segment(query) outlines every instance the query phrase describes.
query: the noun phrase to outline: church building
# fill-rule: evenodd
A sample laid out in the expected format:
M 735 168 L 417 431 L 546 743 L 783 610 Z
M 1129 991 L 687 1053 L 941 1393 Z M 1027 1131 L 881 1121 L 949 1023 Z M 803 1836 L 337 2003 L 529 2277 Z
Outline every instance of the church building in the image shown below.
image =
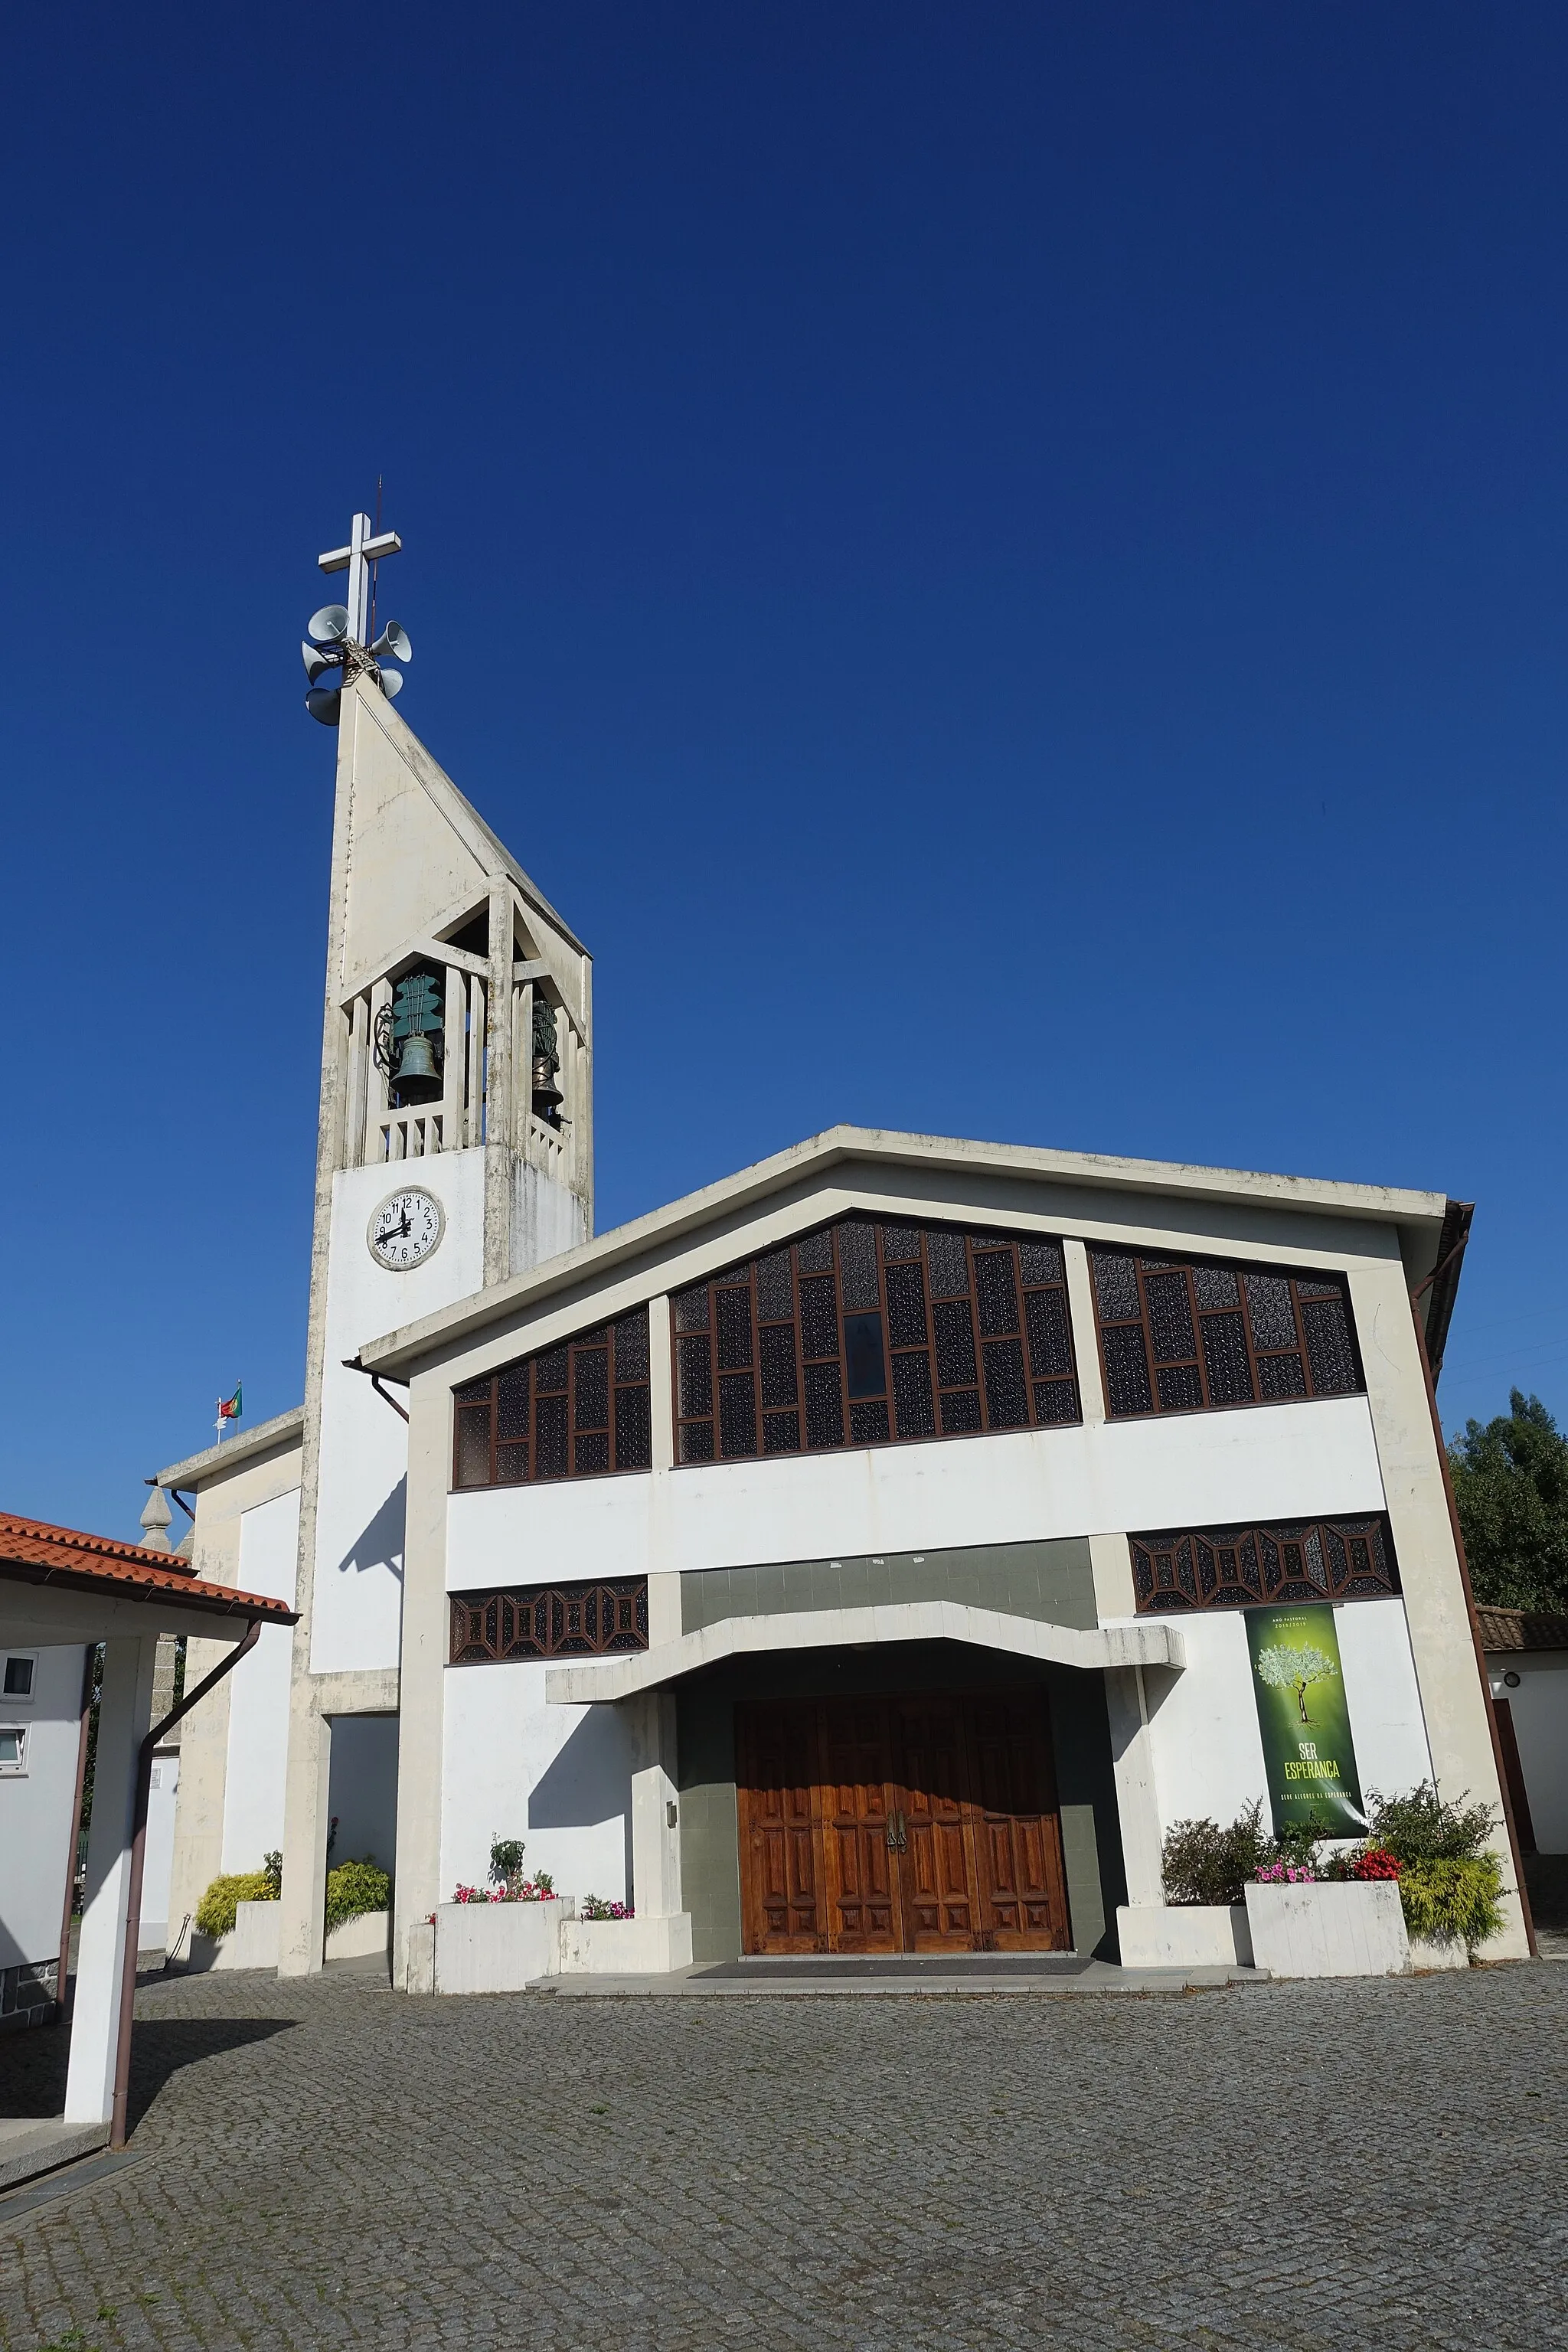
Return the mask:
M 764 1954 L 1117 1950 L 1162 1907 L 1161 1844 L 1176 1821 L 1305 1804 L 1340 1835 L 1364 1825 L 1366 1797 L 1428 1781 L 1493 1803 L 1510 1888 L 1501 1787 L 1426 1375 L 1441 1360 L 1468 1211 L 1442 1194 L 838 1127 L 603 1235 L 594 1231 L 593 969 L 584 946 L 397 714 L 363 613 L 368 525 L 357 519 L 339 655 L 336 788 L 308 1339 L 301 1407 L 160 1474 L 193 1511 L 195 1571 L 296 1609 L 185 1721 L 170 1932 L 214 1876 L 284 1854 L 278 1964 L 288 1974 L 321 1967 L 327 1862 L 370 1853 L 394 1872 L 393 1979 L 420 1983 L 425 1924 L 512 1838 L 563 1895 L 633 1906 L 639 1967 L 654 1971 Z M 1493 1958 L 1527 1949 L 1513 1895 Z

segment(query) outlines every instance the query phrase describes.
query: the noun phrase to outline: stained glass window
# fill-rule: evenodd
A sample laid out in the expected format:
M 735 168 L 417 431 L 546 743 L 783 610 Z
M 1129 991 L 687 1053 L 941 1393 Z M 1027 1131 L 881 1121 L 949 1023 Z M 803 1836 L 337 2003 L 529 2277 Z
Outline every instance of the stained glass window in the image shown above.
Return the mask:
M 1136 1607 L 1141 1613 L 1384 1597 L 1400 1591 L 1398 1572 L 1388 1520 L 1382 1515 L 1330 1521 L 1191 1528 L 1134 1534 L 1130 1538 Z
M 648 1648 L 647 1590 L 646 1577 L 604 1582 L 457 1593 L 449 1597 L 449 1664 L 463 1664 L 524 1659 L 613 1654 Z
M 1081 1418 L 1060 1244 L 1055 1240 L 935 1226 L 917 1227 L 853 1215 L 677 1296 L 673 1307 L 678 1463 L 688 1464 L 1073 1423 Z
M 644 1306 L 618 1319 L 505 1367 L 498 1373 L 461 1386 L 455 1392 L 454 1486 L 460 1488 L 530 1483 L 651 1467 L 648 1312 Z M 706 1353 L 693 1367 L 700 1377 L 710 1381 Z
M 1363 1387 L 1345 1280 L 1340 1276 L 1300 1276 L 1253 1266 L 1152 1257 L 1090 1244 L 1089 1253 L 1109 1412 L 1112 1418 L 1360 1392 Z

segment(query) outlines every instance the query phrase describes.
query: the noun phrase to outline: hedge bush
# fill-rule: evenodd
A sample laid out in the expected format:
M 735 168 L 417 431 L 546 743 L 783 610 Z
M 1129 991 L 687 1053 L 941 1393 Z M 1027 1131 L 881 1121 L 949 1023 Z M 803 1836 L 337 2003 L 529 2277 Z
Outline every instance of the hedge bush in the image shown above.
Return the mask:
M 347 1861 L 328 1873 L 326 1884 L 326 1927 L 328 1934 L 353 1917 L 366 1913 L 386 1910 L 391 1907 L 392 1880 L 369 1856 L 357 1860 Z
M 220 1875 L 208 1885 L 195 1914 L 195 1926 L 201 1934 L 216 1939 L 232 1933 L 236 1926 L 237 1904 L 242 1901 L 277 1900 L 277 1891 L 266 1872 Z
M 1497 1855 L 1488 1853 L 1473 1857 L 1421 1859 L 1402 1864 L 1398 1885 L 1408 1935 L 1426 1940 L 1460 1943 L 1473 1952 L 1501 1930 L 1502 1872 Z
M 1245 1887 L 1262 1865 L 1277 1857 L 1277 1844 L 1261 1828 L 1261 1801 L 1257 1801 L 1225 1829 L 1211 1818 L 1174 1822 L 1163 1843 L 1162 1864 L 1164 1897 L 1170 1905 L 1232 1906 L 1245 1901 Z

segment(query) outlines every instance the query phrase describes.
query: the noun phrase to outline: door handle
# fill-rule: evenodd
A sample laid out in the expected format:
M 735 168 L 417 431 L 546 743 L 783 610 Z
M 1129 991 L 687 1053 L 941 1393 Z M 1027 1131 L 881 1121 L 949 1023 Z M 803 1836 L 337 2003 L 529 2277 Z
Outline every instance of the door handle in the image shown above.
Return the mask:
M 902 1853 L 907 1852 L 907 1817 L 901 1809 L 897 1809 L 888 1815 L 886 1828 L 886 1843 L 889 1851 Z

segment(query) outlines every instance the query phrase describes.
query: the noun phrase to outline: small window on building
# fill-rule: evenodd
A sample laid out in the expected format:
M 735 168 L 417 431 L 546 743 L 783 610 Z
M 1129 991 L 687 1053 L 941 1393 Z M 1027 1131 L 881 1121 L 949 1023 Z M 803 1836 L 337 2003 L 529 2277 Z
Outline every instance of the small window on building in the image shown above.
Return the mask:
M 6 1698 L 27 1698 L 33 1696 L 37 1662 L 33 1655 L 12 1654 L 5 1656 L 4 1667 L 3 1692 Z
M 16 1775 L 26 1771 L 26 1732 L 24 1727 L 0 1727 L 0 1774 Z
M 1382 1598 L 1401 1590 L 1389 1521 L 1380 1514 L 1360 1517 L 1263 1526 L 1240 1524 L 1170 1529 L 1130 1535 L 1136 1606 L 1141 1614 L 1213 1609 L 1243 1609 L 1258 1605 Z
M 1089 1254 L 1110 1417 L 1118 1418 L 1357 1393 L 1364 1389 L 1344 1276 L 1206 1260 L 1174 1260 L 1090 1245 Z
M 515 1485 L 651 1468 L 648 1311 L 645 1305 L 616 1320 L 508 1365 L 496 1374 L 456 1389 L 453 1485 L 458 1488 Z

